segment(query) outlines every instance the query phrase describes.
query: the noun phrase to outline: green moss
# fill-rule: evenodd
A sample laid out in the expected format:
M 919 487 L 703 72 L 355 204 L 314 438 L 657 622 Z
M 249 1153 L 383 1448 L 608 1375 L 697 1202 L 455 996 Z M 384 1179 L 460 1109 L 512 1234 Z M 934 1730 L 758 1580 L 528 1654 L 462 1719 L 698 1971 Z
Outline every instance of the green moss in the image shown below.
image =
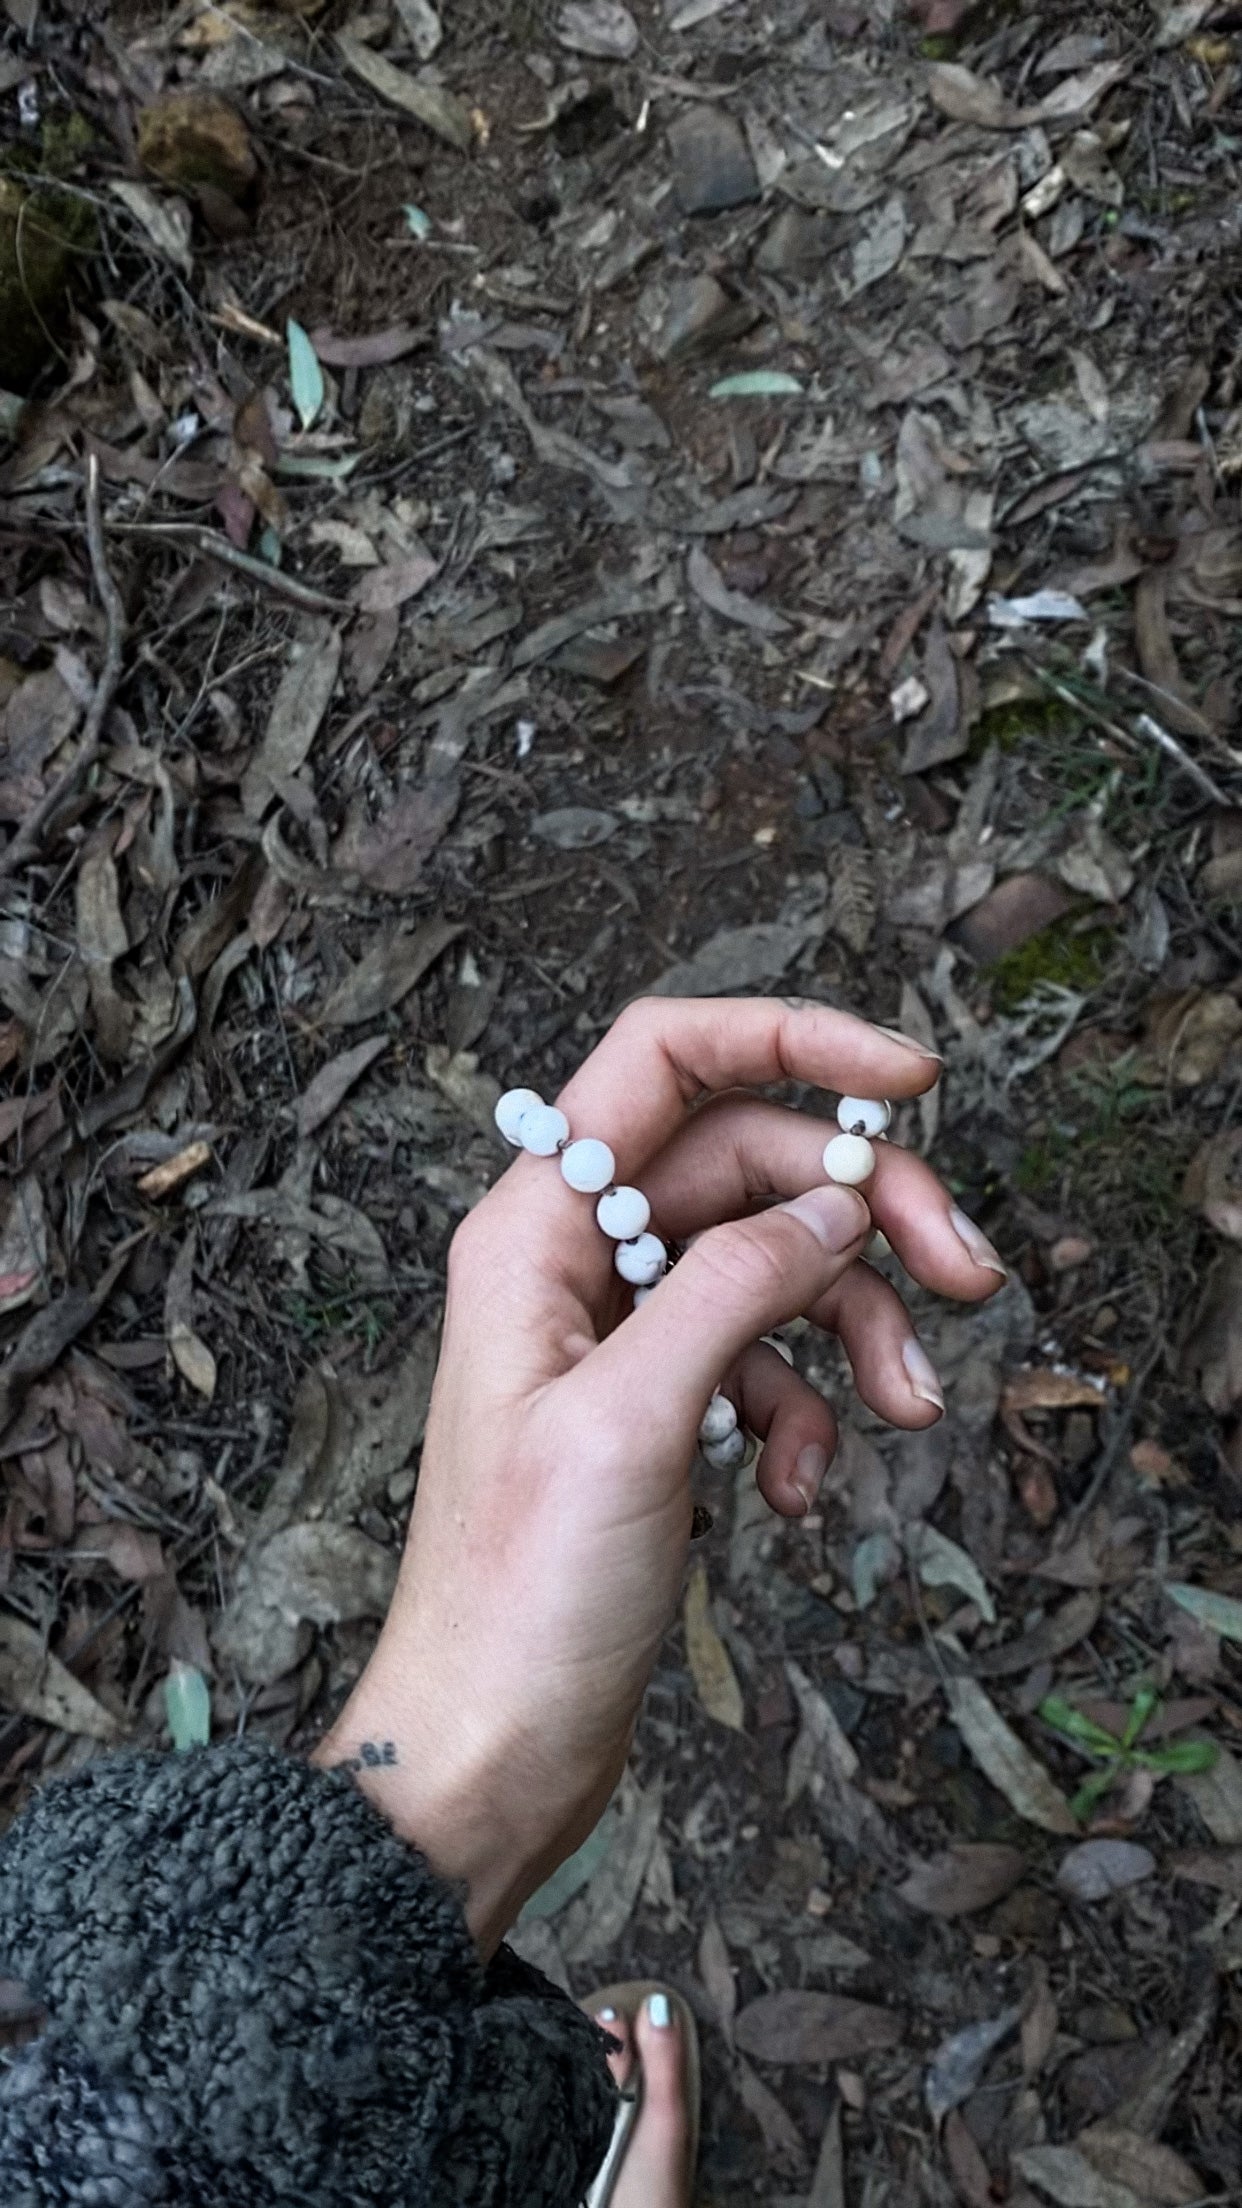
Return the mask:
M 60 112 L 45 120 L 37 159 L 28 146 L 16 142 L 0 149 L 0 387 L 25 392 L 61 347 L 67 326 L 71 290 L 85 255 L 95 247 L 99 230 L 90 198 L 79 192 L 57 188 L 80 164 L 93 139 L 89 124 L 71 112 Z
M 971 756 L 980 757 L 990 748 L 995 747 L 1007 754 L 1030 745 L 1037 749 L 1051 749 L 1081 729 L 1080 716 L 1064 702 L 1054 697 L 1025 697 L 987 708 L 976 721 L 971 742 Z
M 1085 993 L 1100 985 L 1113 945 L 1113 931 L 1069 915 L 1032 937 L 987 968 L 990 995 L 997 1010 L 1012 1013 L 1042 985 L 1051 985 Z
M 75 111 L 57 111 L 47 116 L 42 127 L 40 170 L 48 178 L 69 179 L 95 147 L 95 133 L 87 120 Z

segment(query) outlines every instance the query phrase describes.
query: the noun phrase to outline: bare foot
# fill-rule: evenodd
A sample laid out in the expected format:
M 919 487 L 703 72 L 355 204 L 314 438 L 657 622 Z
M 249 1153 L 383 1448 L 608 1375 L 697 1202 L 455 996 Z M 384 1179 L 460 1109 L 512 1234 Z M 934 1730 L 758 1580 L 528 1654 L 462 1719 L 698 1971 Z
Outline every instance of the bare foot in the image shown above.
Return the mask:
M 597 2012 L 596 2021 L 623 2043 L 621 2053 L 610 2057 L 610 2068 L 618 2086 L 626 2086 L 638 2057 L 643 2075 L 642 2101 L 613 2194 L 611 2208 L 690 2208 L 689 2140 L 690 2126 L 685 2094 L 684 2047 L 675 2009 L 658 1992 L 644 2003 L 634 2025 L 608 2008 Z

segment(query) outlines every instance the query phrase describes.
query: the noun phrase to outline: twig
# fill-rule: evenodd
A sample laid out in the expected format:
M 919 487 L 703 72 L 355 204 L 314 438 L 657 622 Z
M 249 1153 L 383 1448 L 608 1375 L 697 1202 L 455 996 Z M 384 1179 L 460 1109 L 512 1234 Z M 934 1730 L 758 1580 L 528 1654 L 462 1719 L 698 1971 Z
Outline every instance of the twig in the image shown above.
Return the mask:
M 107 563 L 100 498 L 100 470 L 97 456 L 91 453 L 87 461 L 86 496 L 87 539 L 93 579 L 107 621 L 104 662 L 86 715 L 82 740 L 77 755 L 39 802 L 0 856 L 0 880 L 9 877 L 37 853 L 46 827 L 65 802 L 71 797 L 100 756 L 104 725 L 120 682 L 127 625 L 123 603 Z
M 255 582 L 286 598 L 304 610 L 348 614 L 355 610 L 345 603 L 317 590 L 233 545 L 229 539 L 203 526 L 192 523 L 134 523 L 118 525 L 127 532 L 189 544 L 202 555 L 234 568 Z
M 1207 771 L 1187 753 L 1177 740 L 1147 713 L 1137 715 L 1134 726 L 1136 731 L 1163 750 L 1182 770 L 1208 800 L 1226 810 L 1230 809 L 1230 801 Z M 1027 660 L 1037 678 L 1063 700 L 1125 746 L 1132 744 L 1134 734 L 1120 723 L 1112 719 L 1076 690 L 1063 683 L 1033 660 Z

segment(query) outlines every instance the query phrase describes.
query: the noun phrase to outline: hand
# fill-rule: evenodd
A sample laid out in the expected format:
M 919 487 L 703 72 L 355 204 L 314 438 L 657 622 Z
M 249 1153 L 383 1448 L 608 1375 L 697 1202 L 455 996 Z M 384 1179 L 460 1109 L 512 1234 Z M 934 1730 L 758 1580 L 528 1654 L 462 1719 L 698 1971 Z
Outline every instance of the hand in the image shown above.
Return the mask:
M 699 1421 L 722 1378 L 748 1426 L 765 1439 L 758 1484 L 775 1510 L 797 1516 L 809 1509 L 837 1440 L 833 1410 L 758 1337 L 801 1313 L 841 1336 L 863 1401 L 896 1426 L 924 1428 L 944 1409 L 934 1373 L 896 1291 L 860 1257 L 875 1222 L 923 1286 L 970 1302 L 988 1297 L 1004 1280 L 1004 1266 L 921 1160 L 885 1142 L 866 1193 L 823 1185 L 824 1121 L 730 1091 L 792 1079 L 867 1097 L 911 1098 L 935 1085 L 940 1061 L 917 1045 L 829 1008 L 767 1000 L 645 1001 L 628 1008 L 558 1099 L 574 1134 L 603 1137 L 615 1152 L 618 1178 L 647 1192 L 657 1231 L 694 1244 L 636 1312 L 587 1199 L 567 1188 L 554 1161 L 521 1156 L 458 1230 L 450 1255 L 443 1343 L 398 1591 L 372 1660 L 317 1760 L 358 1759 L 360 1783 L 441 1873 L 466 1882 L 468 1919 L 482 1951 L 490 1952 L 532 1891 L 588 1834 L 620 1778 L 648 1674 L 678 1601 L 691 1525 L 690 1473 Z M 373 1767 L 374 1744 L 391 1744 L 392 1761 Z

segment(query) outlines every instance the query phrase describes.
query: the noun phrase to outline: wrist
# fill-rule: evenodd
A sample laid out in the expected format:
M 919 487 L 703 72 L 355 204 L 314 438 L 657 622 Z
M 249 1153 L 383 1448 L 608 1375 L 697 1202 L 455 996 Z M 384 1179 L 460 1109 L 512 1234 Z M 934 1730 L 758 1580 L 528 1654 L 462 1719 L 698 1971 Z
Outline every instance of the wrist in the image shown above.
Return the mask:
M 498 1750 L 472 1742 L 456 1711 L 452 1745 L 442 1737 L 429 1738 L 409 1691 L 410 1665 L 402 1661 L 403 1685 L 386 1677 L 382 1642 L 341 1715 L 315 1750 L 312 1760 L 322 1767 L 346 1768 L 400 1837 L 419 1849 L 437 1875 L 463 1889 L 463 1904 L 470 1933 L 484 1961 L 492 1954 L 546 1873 L 536 1843 L 514 1828 L 498 1795 L 497 1779 L 508 1761 Z

